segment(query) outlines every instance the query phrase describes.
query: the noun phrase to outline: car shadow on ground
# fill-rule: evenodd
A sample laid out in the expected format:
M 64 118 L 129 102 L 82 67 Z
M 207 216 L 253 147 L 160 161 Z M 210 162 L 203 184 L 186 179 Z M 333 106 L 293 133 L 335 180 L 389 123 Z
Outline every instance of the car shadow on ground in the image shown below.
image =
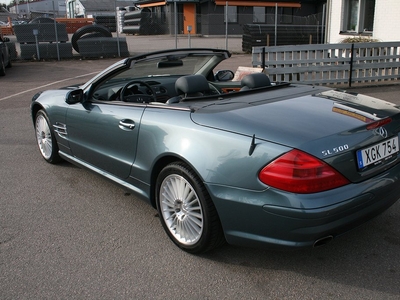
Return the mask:
M 259 271 L 265 275 L 270 271 L 289 272 L 294 272 L 307 277 L 312 281 L 321 280 L 372 291 L 396 295 L 400 295 L 400 241 L 399 229 L 400 211 L 400 201 L 390 208 L 390 209 L 371 221 L 335 239 L 331 242 L 321 247 L 296 250 L 279 251 L 275 250 L 245 248 L 226 245 L 200 257 L 222 264 L 227 264 L 239 269 L 244 267 Z

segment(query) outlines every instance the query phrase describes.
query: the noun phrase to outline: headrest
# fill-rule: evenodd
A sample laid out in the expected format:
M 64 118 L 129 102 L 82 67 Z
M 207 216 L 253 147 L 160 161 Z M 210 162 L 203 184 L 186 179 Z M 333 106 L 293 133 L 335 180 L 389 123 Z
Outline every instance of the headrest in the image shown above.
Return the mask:
M 245 86 L 251 89 L 256 88 L 267 86 L 270 86 L 271 84 L 269 77 L 266 74 L 262 73 L 253 73 L 245 76 L 241 81 L 241 85 L 242 87 Z
M 208 91 L 210 89 L 209 86 L 207 79 L 202 75 L 189 75 L 185 76 L 179 77 L 175 84 L 175 88 L 178 94 L 192 94 L 200 92 Z

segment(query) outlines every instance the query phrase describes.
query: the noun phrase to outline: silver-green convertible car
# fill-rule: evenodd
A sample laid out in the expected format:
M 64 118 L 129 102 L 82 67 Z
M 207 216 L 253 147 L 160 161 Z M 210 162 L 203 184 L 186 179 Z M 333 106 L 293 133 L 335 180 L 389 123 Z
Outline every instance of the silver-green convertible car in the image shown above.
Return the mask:
M 48 163 L 55 163 L 64 160 L 88 169 L 122 186 L 147 201 L 157 210 L 166 233 L 177 246 L 190 253 L 200 253 L 217 247 L 225 242 L 236 245 L 292 248 L 322 245 L 383 212 L 400 198 L 400 157 L 399 152 L 400 108 L 393 104 L 370 97 L 322 87 L 271 81 L 264 72 L 249 74 L 237 81 L 231 70 L 218 70 L 218 64 L 230 57 L 229 51 L 213 49 L 175 49 L 134 56 L 114 64 L 83 85 L 38 93 L 32 98 L 31 111 L 38 146 L 41 154 Z

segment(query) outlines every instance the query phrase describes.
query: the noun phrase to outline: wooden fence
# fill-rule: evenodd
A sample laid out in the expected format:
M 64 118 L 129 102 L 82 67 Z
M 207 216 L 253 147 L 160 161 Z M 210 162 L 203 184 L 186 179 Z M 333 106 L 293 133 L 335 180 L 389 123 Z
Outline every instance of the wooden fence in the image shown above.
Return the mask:
M 399 81 L 400 77 L 400 42 L 377 42 L 379 43 L 329 44 L 319 44 L 264 47 L 252 47 L 252 63 L 253 67 L 262 67 L 267 74 L 275 81 L 286 81 L 320 85 L 340 85 L 347 84 L 351 87 L 352 83 L 373 83 L 385 81 Z

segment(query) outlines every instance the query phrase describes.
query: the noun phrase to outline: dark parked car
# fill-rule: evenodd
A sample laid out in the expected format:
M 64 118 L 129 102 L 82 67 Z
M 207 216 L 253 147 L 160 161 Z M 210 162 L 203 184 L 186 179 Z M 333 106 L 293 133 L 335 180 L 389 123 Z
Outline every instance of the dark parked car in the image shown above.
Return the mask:
M 263 73 L 249 74 L 240 81 L 233 81 L 233 72 L 226 70 L 215 71 L 220 62 L 230 57 L 229 51 L 210 49 L 176 49 L 145 54 L 123 60 L 113 65 L 83 85 L 41 92 L 35 95 L 31 104 L 32 117 L 40 153 L 47 162 L 54 163 L 65 160 L 95 172 L 133 192 L 157 209 L 164 229 L 174 243 L 186 251 L 196 253 L 207 251 L 227 242 L 231 244 L 251 246 L 304 247 L 318 246 L 378 215 L 395 203 L 400 196 L 400 158 L 399 151 L 400 109 L 396 105 L 363 95 L 339 91 L 320 86 L 311 86 L 272 81 Z
M 0 76 L 4 76 L 6 73 L 6 68 L 10 68 L 12 65 L 11 60 L 11 56 L 10 51 L 6 44 L 6 42 L 9 42 L 9 39 L 6 37 L 2 38 L 0 35 L 0 55 L 1 53 L 0 62 Z

